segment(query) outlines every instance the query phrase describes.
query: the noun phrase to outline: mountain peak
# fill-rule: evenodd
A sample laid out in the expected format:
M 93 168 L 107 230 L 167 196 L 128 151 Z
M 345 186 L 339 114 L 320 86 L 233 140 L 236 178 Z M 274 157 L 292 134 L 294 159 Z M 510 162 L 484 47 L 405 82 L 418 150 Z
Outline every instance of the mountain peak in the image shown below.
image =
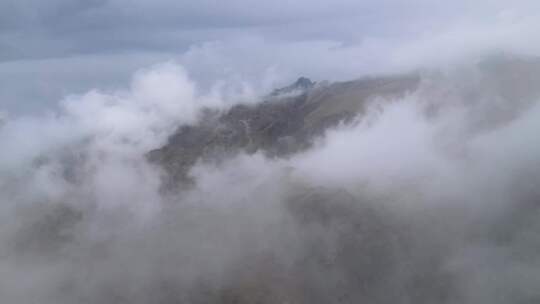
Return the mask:
M 312 81 L 309 78 L 301 76 L 294 83 L 288 86 L 278 89 L 274 90 L 271 94 L 271 96 L 276 96 L 285 94 L 289 94 L 299 92 L 303 92 L 314 87 L 316 83 Z
M 312 87 L 316 84 L 308 78 L 306 77 L 301 77 L 297 79 L 297 80 L 293 85 L 294 87 L 307 89 Z

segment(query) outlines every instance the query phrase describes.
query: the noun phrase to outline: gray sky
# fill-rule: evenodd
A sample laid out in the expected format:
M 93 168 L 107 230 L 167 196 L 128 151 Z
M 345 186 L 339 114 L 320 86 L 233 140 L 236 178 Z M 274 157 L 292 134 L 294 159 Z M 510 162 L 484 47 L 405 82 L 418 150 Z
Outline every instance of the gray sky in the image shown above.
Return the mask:
M 285 83 L 302 74 L 314 78 L 335 80 L 352 78 L 367 74 L 400 71 L 435 62 L 443 62 L 469 53 L 476 54 L 490 49 L 540 54 L 538 43 L 531 40 L 538 27 L 537 17 L 540 7 L 539 1 L 465 0 L 450 1 L 420 0 L 320 0 L 270 1 L 248 0 L 200 0 L 196 1 L 158 0 L 0 0 L 0 110 L 16 113 L 43 110 L 70 93 L 81 93 L 93 88 L 108 90 L 126 84 L 134 70 L 162 61 L 173 60 L 184 65 L 195 80 L 203 86 L 218 80 L 245 82 L 260 90 Z

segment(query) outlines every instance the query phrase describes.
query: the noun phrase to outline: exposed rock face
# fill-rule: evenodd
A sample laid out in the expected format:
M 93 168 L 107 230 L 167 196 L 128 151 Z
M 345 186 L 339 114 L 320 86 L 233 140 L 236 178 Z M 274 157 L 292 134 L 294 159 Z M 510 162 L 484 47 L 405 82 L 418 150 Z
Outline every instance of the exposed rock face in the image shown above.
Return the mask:
M 223 114 L 210 110 L 204 112 L 199 124 L 192 126 L 181 126 L 175 134 L 171 136 L 167 145 L 150 153 L 150 159 L 163 164 L 174 180 L 185 180 L 187 171 L 199 158 L 222 156 L 242 150 L 249 153 L 263 151 L 270 156 L 286 156 L 309 148 L 314 138 L 322 135 L 327 128 L 334 126 L 341 122 L 347 122 L 363 111 L 368 101 L 374 97 L 382 97 L 399 96 L 415 89 L 419 84 L 419 77 L 414 75 L 368 79 L 339 83 L 316 87 L 309 79 L 301 78 L 293 85 L 275 92 L 287 92 L 301 87 L 303 91 L 300 95 L 279 97 L 275 93 L 264 102 L 254 105 L 237 105 Z
M 288 86 L 280 89 L 276 89 L 275 91 L 271 93 L 271 96 L 278 96 L 287 94 L 302 93 L 314 87 L 316 83 L 311 81 L 309 78 L 303 77 L 299 77 L 296 82 L 291 85 Z
M 248 153 L 262 151 L 269 156 L 281 157 L 302 151 L 310 147 L 314 139 L 323 135 L 326 130 L 342 122 L 347 123 L 364 111 L 369 101 L 378 98 L 396 98 L 417 90 L 421 84 L 421 74 L 409 74 L 403 75 L 371 78 L 321 85 L 317 85 L 307 78 L 301 77 L 292 85 L 276 90 L 261 103 L 253 105 L 236 105 L 224 113 L 211 110 L 205 111 L 197 125 L 180 126 L 177 132 L 170 137 L 167 145 L 149 153 L 149 159 L 163 165 L 175 181 L 187 180 L 187 172 L 198 159 L 223 157 L 241 150 Z M 432 106 L 434 114 L 442 105 L 437 102 L 446 99 L 473 104 L 488 103 L 489 107 L 481 107 L 477 110 L 478 114 L 491 118 L 479 121 L 475 128 L 485 128 L 508 120 L 519 113 L 515 113 L 540 97 L 540 60 L 536 58 L 515 57 L 508 55 L 499 55 L 486 58 L 473 67 L 475 72 L 466 72 L 468 76 L 461 79 L 446 79 L 444 74 L 428 72 L 426 77 L 433 83 L 422 86 L 424 96 Z M 458 87 L 459 96 L 450 96 L 447 87 Z

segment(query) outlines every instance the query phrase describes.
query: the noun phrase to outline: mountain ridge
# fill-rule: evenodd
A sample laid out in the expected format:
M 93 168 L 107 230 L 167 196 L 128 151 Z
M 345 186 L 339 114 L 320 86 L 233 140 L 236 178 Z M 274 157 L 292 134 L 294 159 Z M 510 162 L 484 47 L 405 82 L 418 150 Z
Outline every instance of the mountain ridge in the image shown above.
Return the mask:
M 295 83 L 274 91 L 257 104 L 238 104 L 225 111 L 209 109 L 204 110 L 197 124 L 180 126 L 169 138 L 167 144 L 160 148 L 149 152 L 148 156 L 151 161 L 162 165 L 175 182 L 189 180 L 189 169 L 200 159 L 213 159 L 233 154 L 241 150 L 250 154 L 259 151 L 270 157 L 285 157 L 309 149 L 315 139 L 321 137 L 329 129 L 342 123 L 349 124 L 357 117 L 362 115 L 374 100 L 396 100 L 419 90 L 436 99 L 436 94 L 444 93 L 446 89 L 441 90 L 439 86 L 462 86 L 459 98 L 473 103 L 481 99 L 502 99 L 512 103 L 529 103 L 540 95 L 540 59 L 506 56 L 497 56 L 484 59 L 472 67 L 477 71 L 466 77 L 451 79 L 439 72 L 406 74 L 363 78 L 351 81 L 328 83 L 317 83 L 301 76 Z M 495 120 L 504 120 L 516 114 L 506 109 L 497 109 Z M 425 79 L 429 79 L 436 84 L 426 84 Z M 432 108 L 441 107 L 434 100 Z

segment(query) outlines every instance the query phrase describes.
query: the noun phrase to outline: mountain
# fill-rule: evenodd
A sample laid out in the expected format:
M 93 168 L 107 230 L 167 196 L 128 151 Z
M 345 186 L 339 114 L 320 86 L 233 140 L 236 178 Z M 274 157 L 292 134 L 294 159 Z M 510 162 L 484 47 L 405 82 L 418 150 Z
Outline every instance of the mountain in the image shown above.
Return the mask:
M 315 138 L 322 135 L 325 130 L 342 122 L 349 122 L 362 111 L 371 99 L 377 97 L 399 97 L 418 88 L 420 79 L 417 74 L 372 78 L 316 86 L 313 82 L 306 78 L 301 78 L 291 86 L 276 90 L 263 102 L 252 105 L 237 105 L 223 113 L 212 110 L 203 111 L 199 124 L 181 126 L 169 139 L 168 144 L 157 150 L 150 152 L 149 157 L 152 161 L 162 164 L 175 180 L 186 180 L 187 171 L 200 158 L 231 154 L 240 150 L 250 153 L 261 151 L 270 156 L 280 157 L 292 154 L 309 148 Z M 291 96 L 287 93 L 301 89 L 300 94 Z
M 468 210 L 453 217 L 455 210 L 435 203 L 433 214 L 422 210 L 418 216 L 394 215 L 380 205 L 376 198 L 350 193 L 338 187 L 297 185 L 285 177 L 281 181 L 286 189 L 278 205 L 286 208 L 285 217 L 253 239 L 264 240 L 265 250 L 256 251 L 258 242 L 247 243 L 240 258 L 228 266 L 226 280 L 217 283 L 207 282 L 189 290 L 194 303 L 462 303 L 477 303 L 462 300 L 463 274 L 449 268 L 457 248 L 481 234 L 482 244 L 502 244 L 499 234 L 479 232 L 475 220 L 463 241 L 453 229 L 470 215 Z M 432 70 L 400 75 L 365 78 L 346 82 L 316 83 L 303 77 L 291 85 L 274 91 L 258 104 L 239 104 L 225 111 L 206 109 L 197 124 L 180 126 L 163 147 L 150 152 L 147 157 L 167 170 L 169 190 L 196 183 L 189 175 L 190 168 L 199 160 L 220 161 L 241 152 L 250 154 L 260 152 L 271 158 L 284 158 L 306 150 L 329 129 L 341 124 L 352 124 L 362 119 L 365 112 L 374 103 L 401 102 L 411 96 L 422 105 L 427 118 L 453 108 L 457 103 L 464 105 L 475 124 L 463 125 L 471 132 L 491 131 L 523 113 L 540 98 L 540 59 L 502 55 L 486 57 L 473 65 L 456 67 L 451 70 Z M 522 224 L 514 226 L 510 223 L 527 223 L 532 210 L 538 210 L 536 191 L 524 199 L 518 194 L 510 200 L 510 211 L 486 226 L 505 235 L 521 231 Z M 539 299 L 520 295 L 515 303 L 534 303 Z M 254 233 L 264 224 L 256 221 L 252 229 L 245 229 L 242 233 Z M 259 197 L 245 197 L 251 202 L 264 201 L 265 193 Z M 415 194 L 404 189 L 400 195 L 416 199 Z M 166 295 L 180 292 L 171 287 Z M 523 181 L 519 188 L 534 183 Z M 491 212 L 476 216 L 481 220 Z M 246 210 L 237 210 L 232 213 L 244 214 Z M 505 263 L 495 260 L 497 268 Z M 475 189 L 474 198 L 483 190 Z M 245 204 L 243 208 L 258 204 Z
M 348 124 L 365 111 L 370 102 L 379 99 L 396 99 L 416 91 L 422 86 L 423 94 L 434 98 L 449 87 L 460 87 L 453 94 L 462 95 L 455 98 L 471 103 L 479 102 L 486 99 L 492 99 L 493 103 L 491 116 L 493 121 L 503 121 L 516 115 L 522 104 L 527 104 L 540 96 L 540 60 L 536 58 L 517 57 L 506 55 L 498 55 L 485 58 L 472 66 L 466 66 L 451 77 L 440 71 L 426 71 L 401 75 L 365 78 L 351 81 L 326 84 L 317 84 L 309 79 L 302 77 L 289 86 L 275 90 L 261 102 L 256 104 L 239 104 L 224 112 L 208 109 L 202 112 L 198 125 L 182 125 L 169 139 L 166 145 L 149 153 L 150 160 L 163 165 L 175 182 L 188 180 L 188 171 L 198 159 L 221 157 L 243 150 L 248 153 L 260 151 L 271 157 L 283 157 L 308 149 L 316 138 L 322 136 L 327 129 L 342 123 Z M 515 106 L 508 107 L 513 102 Z
M 299 77 L 296 82 L 286 87 L 274 90 L 270 95 L 273 96 L 282 96 L 287 94 L 304 93 L 305 91 L 310 89 L 314 87 L 316 83 L 311 81 L 309 78 L 303 77 Z

